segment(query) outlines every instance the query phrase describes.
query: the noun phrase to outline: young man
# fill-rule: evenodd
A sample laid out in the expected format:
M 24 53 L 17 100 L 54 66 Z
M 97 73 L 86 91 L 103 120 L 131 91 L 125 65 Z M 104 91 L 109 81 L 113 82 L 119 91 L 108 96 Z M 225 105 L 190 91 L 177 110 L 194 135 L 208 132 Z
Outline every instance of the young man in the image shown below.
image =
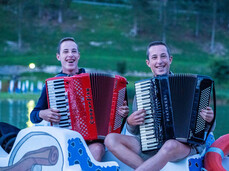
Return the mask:
M 78 62 L 80 58 L 80 53 L 78 49 L 78 46 L 75 41 L 74 38 L 68 37 L 61 39 L 58 45 L 56 57 L 58 61 L 60 61 L 62 69 L 60 73 L 56 75 L 56 77 L 65 76 L 71 76 L 76 75 L 81 73 L 85 73 L 85 69 L 83 68 L 78 69 Z M 42 121 L 43 120 L 50 122 L 54 122 L 56 123 L 60 122 L 60 115 L 58 110 L 56 109 L 48 109 L 47 95 L 46 90 L 46 86 L 44 86 L 40 97 L 37 104 L 33 110 L 30 115 L 30 118 L 33 123 L 38 123 Z M 87 142 L 89 148 L 95 160 L 100 161 L 105 152 L 105 150 L 103 142 Z M 123 117 L 127 116 L 128 112 L 128 107 L 124 106 L 120 108 L 120 113 Z
M 136 135 L 134 138 L 134 136 L 122 135 L 113 133 L 108 135 L 105 140 L 105 144 L 110 151 L 119 159 L 123 162 L 137 171 L 156 171 L 160 170 L 170 161 L 176 161 L 184 158 L 190 155 L 197 153 L 201 153 L 205 146 L 190 146 L 186 144 L 180 142 L 174 139 L 167 140 L 158 152 L 154 152 L 154 151 L 146 153 L 141 153 L 140 140 L 139 129 L 139 125 L 144 123 L 145 110 L 143 109 L 137 111 L 136 103 L 136 99 L 134 99 L 133 106 L 133 112 L 127 119 L 127 128 L 129 132 Z M 146 64 L 151 70 L 155 76 L 167 74 L 172 74 L 170 71 L 170 66 L 173 59 L 167 46 L 165 43 L 156 41 L 150 43 L 147 49 L 147 55 Z M 201 115 L 207 122 L 211 122 L 214 117 L 211 107 L 207 107 L 207 109 L 202 111 Z

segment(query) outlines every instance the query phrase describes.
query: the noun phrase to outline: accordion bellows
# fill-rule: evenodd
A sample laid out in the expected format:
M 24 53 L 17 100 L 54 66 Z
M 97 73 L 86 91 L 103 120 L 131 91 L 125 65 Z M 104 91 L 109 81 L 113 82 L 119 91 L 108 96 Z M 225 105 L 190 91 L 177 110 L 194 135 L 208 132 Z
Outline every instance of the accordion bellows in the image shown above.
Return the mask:
M 118 75 L 114 75 L 98 73 L 84 73 L 69 77 L 58 77 L 50 78 L 46 80 L 46 84 L 49 106 L 49 108 L 54 108 L 59 110 L 61 115 L 60 123 L 52 123 L 53 126 L 65 128 L 73 130 L 79 132 L 83 136 L 85 140 L 90 140 L 103 139 L 109 133 L 113 132 L 120 133 L 123 119 L 118 113 L 119 107 L 123 105 L 123 101 L 125 100 L 126 96 L 126 86 L 127 82 L 125 78 Z

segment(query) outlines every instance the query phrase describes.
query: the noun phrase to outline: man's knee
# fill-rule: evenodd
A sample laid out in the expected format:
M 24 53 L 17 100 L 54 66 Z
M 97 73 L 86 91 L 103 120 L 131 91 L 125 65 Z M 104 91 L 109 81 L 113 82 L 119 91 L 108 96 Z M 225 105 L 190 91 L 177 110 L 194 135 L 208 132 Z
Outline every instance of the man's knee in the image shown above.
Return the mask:
M 90 145 L 89 144 L 89 148 L 91 152 L 101 154 L 105 153 L 105 146 L 101 143 L 94 143 Z
M 104 142 L 105 146 L 110 150 L 112 150 L 115 146 L 116 143 L 117 145 L 117 134 L 113 133 L 111 133 L 107 135 Z
M 180 144 L 177 140 L 174 140 L 170 139 L 172 140 L 167 140 L 164 144 L 161 149 L 165 154 L 170 154 L 178 151 L 176 150 L 178 149 Z

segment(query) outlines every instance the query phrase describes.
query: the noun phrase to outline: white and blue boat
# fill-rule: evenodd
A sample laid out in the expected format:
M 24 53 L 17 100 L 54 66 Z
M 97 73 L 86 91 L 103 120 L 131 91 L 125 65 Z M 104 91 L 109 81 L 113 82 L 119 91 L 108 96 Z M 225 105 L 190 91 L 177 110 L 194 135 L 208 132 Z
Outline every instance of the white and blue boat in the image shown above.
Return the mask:
M 22 129 L 18 134 L 15 141 L 13 146 L 10 152 L 8 153 L 0 146 L 0 171 L 24 171 L 28 170 L 35 171 L 104 171 L 120 171 L 118 170 L 127 171 L 132 171 L 133 169 L 129 167 L 117 159 L 111 152 L 107 151 L 101 162 L 97 162 L 92 156 L 83 138 L 78 132 L 66 129 L 53 127 L 49 126 L 36 126 L 28 128 Z M 188 157 L 178 162 L 169 162 L 161 171 L 196 171 L 207 170 L 204 168 L 203 161 L 206 153 L 200 155 L 198 154 Z M 213 149 L 209 152 L 214 152 L 222 156 L 222 163 L 218 163 L 226 169 L 224 170 L 229 170 L 229 158 L 223 153 Z M 228 151 L 229 147 L 229 140 L 225 146 Z M 212 141 L 211 137 L 208 141 Z M 211 169 L 214 171 L 215 167 Z M 211 171 L 210 169 L 207 171 Z

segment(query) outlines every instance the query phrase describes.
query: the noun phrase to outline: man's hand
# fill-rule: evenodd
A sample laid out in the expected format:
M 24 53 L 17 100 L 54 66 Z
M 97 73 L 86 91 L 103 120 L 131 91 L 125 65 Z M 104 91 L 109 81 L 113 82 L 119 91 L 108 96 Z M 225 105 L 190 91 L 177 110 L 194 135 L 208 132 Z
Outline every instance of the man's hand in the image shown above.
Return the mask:
M 118 112 L 118 114 L 124 118 L 124 117 L 128 116 L 129 112 L 129 107 L 127 105 L 127 101 L 124 101 L 123 104 L 123 106 L 119 107 Z
M 134 126 L 143 124 L 144 122 L 145 117 L 146 113 L 144 109 L 143 109 L 136 111 L 130 115 L 127 119 L 127 123 L 130 125 Z
M 207 107 L 206 109 L 202 109 L 202 111 L 200 113 L 201 117 L 206 121 L 210 123 L 210 121 L 211 123 L 214 117 L 214 113 L 211 107 Z
M 41 110 L 39 113 L 39 117 L 43 119 L 44 120 L 49 121 L 47 122 L 52 122 L 59 123 L 60 121 L 60 117 L 59 110 L 55 109 L 48 109 L 44 110 Z

